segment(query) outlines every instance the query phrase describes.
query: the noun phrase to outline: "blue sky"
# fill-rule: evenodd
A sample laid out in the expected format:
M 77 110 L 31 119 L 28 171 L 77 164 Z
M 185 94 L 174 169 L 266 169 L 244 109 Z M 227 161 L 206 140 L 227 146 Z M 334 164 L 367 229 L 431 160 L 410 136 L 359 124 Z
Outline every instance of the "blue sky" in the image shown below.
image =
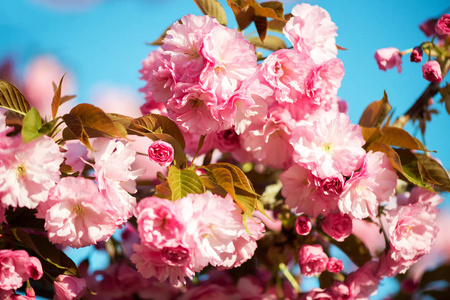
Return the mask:
M 173 22 L 185 14 L 202 14 L 192 0 L 103 0 L 86 8 L 73 11 L 50 8 L 41 4 L 36 0 L 0 0 L 0 62 L 6 57 L 12 57 L 21 72 L 35 56 L 52 53 L 75 76 L 77 84 L 77 102 L 88 102 L 93 89 L 101 83 L 130 89 L 142 98 L 137 91 L 144 84 L 139 79 L 142 60 L 155 48 L 145 44 L 154 40 Z M 337 44 L 349 50 L 339 52 L 338 57 L 343 61 L 346 73 L 338 95 L 349 102 L 349 115 L 353 123 L 357 123 L 365 107 L 372 101 L 381 99 L 385 89 L 397 116 L 403 114 L 429 83 L 422 78 L 421 65 L 409 62 L 409 57 L 403 58 L 403 72 L 399 75 L 395 69 L 384 72 L 379 70 L 373 57 L 378 48 L 395 47 L 404 50 L 418 45 L 427 39 L 417 26 L 430 17 L 439 17 L 448 7 L 448 0 L 422 1 L 354 1 L 319 0 L 306 2 L 318 5 L 328 10 L 338 28 Z M 426 136 L 428 149 L 437 151 L 436 155 L 448 169 L 450 165 L 450 133 L 450 118 L 436 97 L 435 106 L 440 112 L 428 126 Z M 287 13 L 298 1 L 285 1 Z M 229 21 L 232 17 L 231 11 L 226 7 Z M 415 133 L 410 125 L 410 132 Z

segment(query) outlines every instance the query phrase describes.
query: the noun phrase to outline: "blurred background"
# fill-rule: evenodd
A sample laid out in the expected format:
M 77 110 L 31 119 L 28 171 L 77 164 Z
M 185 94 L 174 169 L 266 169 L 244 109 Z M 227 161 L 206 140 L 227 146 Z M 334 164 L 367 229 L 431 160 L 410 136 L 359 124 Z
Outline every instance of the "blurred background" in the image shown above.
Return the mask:
M 140 113 L 139 108 L 144 102 L 143 97 L 137 90 L 145 84 L 140 79 L 141 61 L 157 47 L 147 45 L 158 38 L 168 26 L 185 14 L 202 14 L 193 1 L 183 0 L 0 0 L 0 77 L 13 83 L 25 92 L 30 102 L 48 111 L 53 94 L 52 81 L 58 83 L 62 75 L 66 74 L 63 85 L 63 94 L 77 94 L 75 100 L 65 105 L 67 111 L 77 103 L 88 102 L 101 107 L 108 112 L 114 112 L 136 116 Z M 448 12 L 449 0 L 421 1 L 346 1 L 322 0 L 317 1 L 302 1 L 321 6 L 327 10 L 338 27 L 337 45 L 347 49 L 339 52 L 338 57 L 343 61 L 346 72 L 338 96 L 347 101 L 350 119 L 357 124 L 365 107 L 372 101 L 382 99 L 384 89 L 395 112 L 394 119 L 404 113 L 425 89 L 429 83 L 422 78 L 421 63 L 411 63 L 408 55 L 403 57 L 403 70 L 400 75 L 395 68 L 385 72 L 378 69 L 373 55 L 378 48 L 395 47 L 401 50 L 412 48 L 428 40 L 419 28 L 420 24 L 430 18 L 439 18 L 443 13 Z M 424 140 L 417 126 L 408 125 L 405 129 L 425 143 L 428 149 L 438 151 L 434 154 L 448 170 L 450 166 L 450 118 L 437 97 L 432 107 L 440 111 L 427 126 Z M 107 257 L 95 253 L 89 247 L 73 254 L 74 259 L 79 261 L 92 254 L 91 258 L 99 266 L 107 264 Z M 237 28 L 234 18 L 225 1 L 221 1 L 228 15 L 229 27 Z M 289 13 L 294 5 L 302 2 L 285 0 L 285 13 Z M 441 206 L 442 216 L 449 215 L 448 200 Z M 434 261 L 428 261 L 426 267 L 433 267 Z M 251 34 L 253 29 L 249 28 L 243 34 Z

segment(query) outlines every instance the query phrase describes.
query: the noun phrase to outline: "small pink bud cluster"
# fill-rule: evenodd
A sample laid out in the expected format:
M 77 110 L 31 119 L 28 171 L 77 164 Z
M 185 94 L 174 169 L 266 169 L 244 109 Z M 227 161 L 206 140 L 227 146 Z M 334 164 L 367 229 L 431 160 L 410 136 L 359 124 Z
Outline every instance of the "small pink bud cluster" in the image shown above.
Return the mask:
M 333 273 L 340 273 L 343 269 L 343 265 L 342 261 L 335 258 L 328 258 L 327 254 L 323 250 L 322 245 L 303 245 L 299 252 L 299 263 L 301 274 L 310 277 L 319 275 L 326 270 Z

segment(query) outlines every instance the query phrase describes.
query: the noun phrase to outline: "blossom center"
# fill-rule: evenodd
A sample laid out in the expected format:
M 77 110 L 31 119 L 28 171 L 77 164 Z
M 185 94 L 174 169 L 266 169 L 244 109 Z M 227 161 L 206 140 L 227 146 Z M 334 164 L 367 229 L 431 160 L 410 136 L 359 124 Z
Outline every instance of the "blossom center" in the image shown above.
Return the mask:
M 80 205 L 78 204 L 74 206 L 71 211 L 77 214 L 77 216 L 83 216 L 84 214 L 84 208 Z
M 326 143 L 324 143 L 321 148 L 322 148 L 323 151 L 327 153 L 332 154 L 334 149 L 332 148 L 334 148 L 332 144 L 333 143 L 328 142 Z
M 16 172 L 18 178 L 23 178 L 26 174 L 26 169 L 24 165 L 23 164 L 19 164 L 17 167 Z

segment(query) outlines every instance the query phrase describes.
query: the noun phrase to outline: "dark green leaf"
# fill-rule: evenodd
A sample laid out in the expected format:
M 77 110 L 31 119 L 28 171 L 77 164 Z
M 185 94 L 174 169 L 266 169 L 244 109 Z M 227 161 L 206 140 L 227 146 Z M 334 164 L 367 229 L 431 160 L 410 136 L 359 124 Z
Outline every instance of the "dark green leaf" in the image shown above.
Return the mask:
M 42 126 L 42 121 L 38 111 L 33 107 L 27 112 L 27 113 L 24 118 L 23 122 L 22 131 L 22 138 L 24 142 L 25 143 L 26 143 L 38 138 L 44 134 L 39 132 Z
M 20 114 L 25 115 L 30 110 L 31 106 L 21 92 L 13 85 L 5 81 L 0 80 L 0 106 Z
M 394 149 L 399 156 L 401 163 L 403 171 L 403 175 L 413 184 L 426 189 L 433 191 L 430 185 L 424 179 L 421 173 L 421 166 L 416 155 L 409 150 L 405 149 Z

